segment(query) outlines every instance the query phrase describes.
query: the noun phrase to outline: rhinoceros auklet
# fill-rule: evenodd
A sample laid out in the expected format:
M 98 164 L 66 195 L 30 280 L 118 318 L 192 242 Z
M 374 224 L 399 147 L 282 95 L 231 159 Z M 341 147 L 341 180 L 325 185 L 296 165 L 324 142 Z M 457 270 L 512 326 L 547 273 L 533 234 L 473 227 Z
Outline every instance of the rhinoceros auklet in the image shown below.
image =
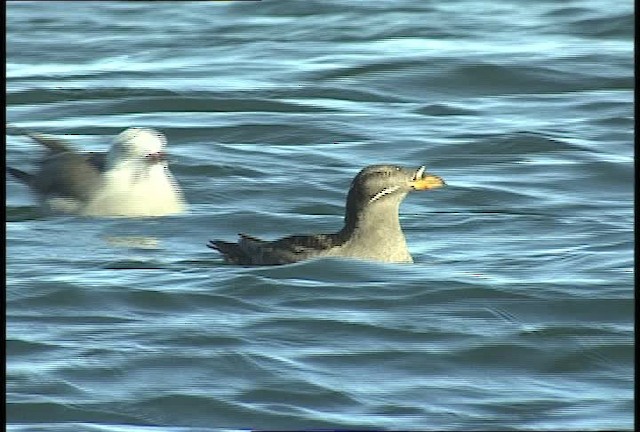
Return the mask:
M 7 171 L 35 191 L 46 209 L 53 212 L 76 214 L 88 216 L 122 216 L 131 217 L 160 216 L 181 213 L 187 209 L 181 190 L 169 170 L 164 151 L 166 140 L 163 134 L 153 129 L 143 128 L 130 128 L 117 135 L 108 153 L 100 152 L 81 153 L 74 151 L 67 143 L 52 137 L 8 127 L 28 136 L 48 149 L 48 154 L 41 160 L 39 172 L 32 174 L 8 166 Z
M 345 257 L 386 262 L 413 263 L 399 220 L 399 206 L 409 191 L 435 189 L 445 185 L 444 180 L 438 176 L 425 173 L 425 166 L 415 170 L 392 165 L 372 165 L 362 169 L 352 182 L 347 198 L 344 228 L 334 234 L 298 235 L 290 236 L 274 241 L 265 241 L 242 233 L 237 244 L 213 239 L 207 246 L 222 253 L 226 261 L 233 264 L 248 265 L 276 265 L 290 263 L 317 257 Z

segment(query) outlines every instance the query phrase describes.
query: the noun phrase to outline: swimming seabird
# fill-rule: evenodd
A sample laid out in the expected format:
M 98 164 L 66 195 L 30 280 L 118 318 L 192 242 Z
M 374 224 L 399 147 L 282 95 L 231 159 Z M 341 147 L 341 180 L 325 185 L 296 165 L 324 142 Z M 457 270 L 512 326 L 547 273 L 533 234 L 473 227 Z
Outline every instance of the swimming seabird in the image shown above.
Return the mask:
M 27 185 L 35 192 L 46 209 L 56 213 L 77 214 L 87 216 L 117 216 L 132 217 L 161 216 L 181 213 L 186 210 L 186 204 L 179 186 L 169 170 L 164 150 L 167 138 L 159 131 L 148 128 L 129 128 L 117 135 L 109 151 L 81 153 L 77 152 L 64 141 L 46 135 L 19 130 L 46 148 L 48 152 L 42 160 L 38 171 L 34 175 L 15 168 L 7 167 L 9 173 Z
M 347 197 L 344 226 L 339 232 L 331 234 L 303 235 L 294 235 L 274 241 L 266 241 L 242 233 L 237 243 L 215 240 L 209 242 L 208 247 L 221 253 L 226 261 L 233 264 L 248 265 L 276 265 L 290 263 L 317 257 L 345 257 L 388 262 L 409 263 L 414 262 L 407 248 L 405 237 L 399 221 L 399 205 L 410 191 L 435 189 L 446 185 L 441 177 L 426 173 L 423 165 L 417 170 L 391 165 L 371 165 L 361 170 L 352 182 Z

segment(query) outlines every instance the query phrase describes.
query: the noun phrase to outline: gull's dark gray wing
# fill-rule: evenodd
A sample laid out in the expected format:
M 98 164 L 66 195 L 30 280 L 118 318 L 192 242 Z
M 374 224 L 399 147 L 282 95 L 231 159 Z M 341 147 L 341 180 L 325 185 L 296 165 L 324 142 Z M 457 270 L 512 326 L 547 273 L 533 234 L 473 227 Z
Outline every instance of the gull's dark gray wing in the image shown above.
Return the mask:
M 42 134 L 32 132 L 13 126 L 8 126 L 8 130 L 28 136 L 49 150 L 47 154 L 41 161 L 38 172 L 32 174 L 15 168 L 7 167 L 7 171 L 12 175 L 29 186 L 41 195 L 67 197 L 86 201 L 100 184 L 102 180 L 101 175 L 105 168 L 107 153 L 93 152 L 83 154 L 75 151 L 70 144 L 63 140 Z
M 90 156 L 71 152 L 65 152 L 48 157 L 42 161 L 39 171 L 33 175 L 29 185 L 40 194 L 74 198 L 84 200 L 90 199 L 91 195 L 100 185 L 102 181 L 102 173 L 95 164 L 91 162 Z

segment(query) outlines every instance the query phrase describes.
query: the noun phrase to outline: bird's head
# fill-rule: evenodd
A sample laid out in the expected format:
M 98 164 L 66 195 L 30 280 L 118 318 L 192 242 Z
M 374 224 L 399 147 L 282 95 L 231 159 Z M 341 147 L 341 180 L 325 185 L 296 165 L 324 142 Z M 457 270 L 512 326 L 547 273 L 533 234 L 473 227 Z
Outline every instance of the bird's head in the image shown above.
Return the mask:
M 361 170 L 353 180 L 348 194 L 346 214 L 347 224 L 360 213 L 370 208 L 384 205 L 397 207 L 407 194 L 412 191 L 420 191 L 440 188 L 446 184 L 441 177 L 427 173 L 425 167 L 421 166 L 417 170 L 393 165 L 371 165 Z
M 166 144 L 166 138 L 162 133 L 156 130 L 148 128 L 129 128 L 122 132 L 116 137 L 108 155 L 108 164 L 113 167 L 121 163 L 127 163 L 132 162 L 152 165 L 166 161 L 166 155 L 163 150 Z

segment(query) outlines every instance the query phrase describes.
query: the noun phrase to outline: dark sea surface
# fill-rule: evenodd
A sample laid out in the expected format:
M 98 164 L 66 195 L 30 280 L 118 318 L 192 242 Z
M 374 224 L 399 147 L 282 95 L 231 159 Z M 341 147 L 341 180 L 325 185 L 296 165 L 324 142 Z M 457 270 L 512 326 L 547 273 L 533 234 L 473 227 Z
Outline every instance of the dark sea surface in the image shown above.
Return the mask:
M 28 188 L 6 177 L 7 426 L 10 431 L 183 432 L 248 429 L 547 430 L 631 430 L 634 424 L 633 55 L 634 10 L 631 1 L 441 1 L 265 0 L 261 2 L 7 2 L 7 120 L 17 126 L 66 138 L 82 150 L 106 150 L 114 136 L 130 126 L 155 127 L 167 135 L 173 172 L 184 190 L 191 209 L 184 215 L 151 219 L 91 218 L 43 215 Z M 351 179 L 363 167 L 376 162 L 426 168 L 448 181 L 445 189 L 411 194 L 401 206 L 401 219 L 415 264 L 399 265 L 342 259 L 323 259 L 276 267 L 236 267 L 205 247 L 209 239 L 233 240 L 240 231 L 268 239 L 294 234 L 337 231 L 342 225 L 344 200 Z M 44 151 L 28 138 L 7 134 L 6 164 L 30 171 Z

